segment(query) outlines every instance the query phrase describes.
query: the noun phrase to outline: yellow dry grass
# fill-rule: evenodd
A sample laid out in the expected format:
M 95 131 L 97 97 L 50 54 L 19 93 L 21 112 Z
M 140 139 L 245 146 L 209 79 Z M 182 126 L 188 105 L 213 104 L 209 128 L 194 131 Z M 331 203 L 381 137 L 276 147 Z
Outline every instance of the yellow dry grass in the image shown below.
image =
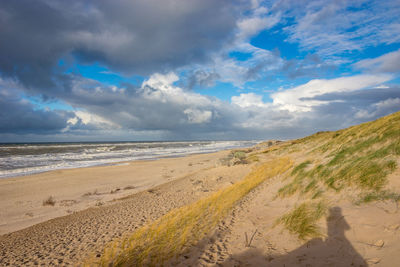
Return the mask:
M 121 240 L 115 241 L 106 248 L 100 259 L 90 259 L 86 264 L 91 266 L 95 265 L 106 266 L 145 266 L 160 265 L 167 260 L 172 258 L 182 253 L 207 235 L 210 234 L 220 220 L 225 217 L 231 208 L 242 198 L 261 183 L 267 179 L 275 176 L 286 171 L 292 167 L 292 161 L 288 158 L 279 158 L 264 163 L 253 171 L 241 181 L 225 189 L 221 190 L 206 198 L 198 201 L 190 205 L 174 210 L 152 223 L 136 231 L 128 237 Z

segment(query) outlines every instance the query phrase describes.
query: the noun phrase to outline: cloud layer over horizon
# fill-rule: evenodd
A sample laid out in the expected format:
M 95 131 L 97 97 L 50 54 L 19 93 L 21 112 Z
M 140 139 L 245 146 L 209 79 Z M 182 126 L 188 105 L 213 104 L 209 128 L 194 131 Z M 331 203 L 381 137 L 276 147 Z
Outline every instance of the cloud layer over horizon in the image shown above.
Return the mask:
M 163 1 L 77 1 L 71 2 L 42 0 L 33 2 L 20 0 L 0 2 L 0 112 L 0 142 L 61 141 L 170 140 L 283 139 L 295 138 L 323 130 L 334 130 L 377 118 L 400 110 L 400 25 L 396 14 L 400 14 L 400 4 L 396 1 L 305 1 L 200 1 L 196 0 L 184 1 L 171 0 Z

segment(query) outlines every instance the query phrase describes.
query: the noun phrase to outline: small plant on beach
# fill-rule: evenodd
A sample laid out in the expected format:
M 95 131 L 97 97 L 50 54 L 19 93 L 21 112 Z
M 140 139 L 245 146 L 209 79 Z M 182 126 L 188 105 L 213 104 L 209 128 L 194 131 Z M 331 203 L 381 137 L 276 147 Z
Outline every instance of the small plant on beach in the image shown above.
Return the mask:
M 282 216 L 277 220 L 277 224 L 281 223 L 291 234 L 295 234 L 299 239 L 304 240 L 311 238 L 316 237 L 321 235 L 319 228 L 316 224 L 322 217 L 326 215 L 327 210 L 327 206 L 321 201 L 316 203 L 304 203 L 296 207 L 288 213 Z
M 243 151 L 235 151 L 233 154 L 233 159 L 234 159 L 233 163 L 234 165 L 239 164 L 246 164 L 248 163 L 246 159 L 246 153 Z
M 241 164 L 246 164 L 248 163 L 247 156 L 248 151 L 242 150 L 233 150 L 225 157 L 220 159 L 221 164 L 225 166 L 229 166 Z
M 49 196 L 47 199 L 43 200 L 43 206 L 49 205 L 50 206 L 54 206 L 56 202 L 54 198 L 52 197 L 54 196 Z

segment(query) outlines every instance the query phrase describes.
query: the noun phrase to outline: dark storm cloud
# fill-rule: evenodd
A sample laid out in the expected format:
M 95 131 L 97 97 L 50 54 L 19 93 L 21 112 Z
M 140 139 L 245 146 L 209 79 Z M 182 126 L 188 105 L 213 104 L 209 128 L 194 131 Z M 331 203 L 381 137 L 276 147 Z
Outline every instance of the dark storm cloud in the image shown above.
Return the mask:
M 16 96 L 0 91 L 0 133 L 14 133 L 18 134 L 37 133 L 57 133 L 63 130 L 68 125 L 67 120 L 75 116 L 72 112 L 58 111 L 49 111 L 37 109 L 27 101 L 25 101 Z
M 64 70 L 57 64 L 60 58 L 73 58 L 82 63 L 99 62 L 114 70 L 143 75 L 206 60 L 208 52 L 217 49 L 231 37 L 236 24 L 236 10 L 232 1 L 194 0 L 183 1 L 171 0 L 162 1 L 154 0 L 124 1 L 45 1 L 12 0 L 0 2 L 0 73 L 5 76 L 16 77 L 28 87 L 43 90 L 46 94 L 55 89 L 68 90 L 71 82 L 70 77 L 62 74 Z

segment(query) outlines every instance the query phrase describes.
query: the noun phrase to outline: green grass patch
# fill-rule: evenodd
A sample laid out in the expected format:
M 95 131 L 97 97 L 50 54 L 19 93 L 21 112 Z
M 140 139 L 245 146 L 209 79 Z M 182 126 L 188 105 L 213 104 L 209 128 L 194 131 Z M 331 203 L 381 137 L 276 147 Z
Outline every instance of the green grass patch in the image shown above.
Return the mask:
M 321 202 L 313 203 L 309 202 L 301 204 L 288 213 L 280 217 L 277 221 L 278 224 L 282 224 L 290 233 L 296 235 L 299 239 L 304 240 L 311 238 L 320 236 L 321 234 L 320 230 L 316 224 L 322 217 L 326 215 L 327 207 L 324 202 L 320 201 Z
M 386 200 L 392 201 L 398 203 L 400 200 L 400 194 L 386 190 L 381 190 L 383 191 L 375 191 L 366 193 L 360 196 L 360 199 L 356 201 L 356 204 L 359 205 L 364 203 L 368 203 L 376 201 L 388 201 Z
M 312 163 L 310 162 L 312 161 L 308 160 L 304 162 L 303 162 L 295 167 L 292 172 L 291 175 L 294 175 L 298 173 L 302 173 L 306 167 L 310 164 Z
M 284 186 L 279 190 L 278 195 L 285 196 L 291 195 L 297 192 L 304 194 L 310 193 L 314 195 L 320 190 L 330 189 L 339 192 L 344 188 L 350 186 L 354 186 L 364 190 L 373 191 L 380 191 L 387 183 L 387 175 L 393 172 L 397 167 L 397 159 L 400 154 L 400 111 L 391 115 L 382 118 L 375 121 L 366 123 L 335 132 L 321 132 L 291 143 L 304 151 L 308 147 L 312 147 L 311 152 L 305 155 L 311 160 L 305 161 L 296 166 L 291 172 L 292 178 L 289 183 Z M 326 163 L 315 166 L 311 166 L 313 159 Z M 319 188 L 322 184 L 324 188 Z

